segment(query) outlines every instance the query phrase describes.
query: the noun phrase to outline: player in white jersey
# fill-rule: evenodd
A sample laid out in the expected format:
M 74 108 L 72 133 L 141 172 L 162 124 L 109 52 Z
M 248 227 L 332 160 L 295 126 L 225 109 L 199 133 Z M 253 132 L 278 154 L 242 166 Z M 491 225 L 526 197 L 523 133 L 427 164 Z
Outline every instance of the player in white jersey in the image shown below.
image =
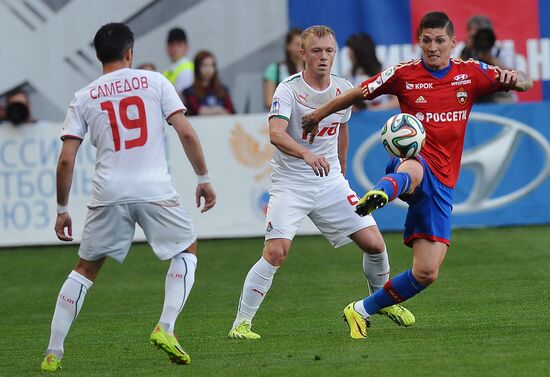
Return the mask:
M 60 369 L 64 340 L 83 303 L 86 294 L 108 255 L 121 263 L 127 254 L 133 238 L 136 222 L 142 228 L 155 254 L 162 260 L 172 259 L 165 279 L 165 300 L 160 320 L 150 336 L 151 342 L 166 352 L 173 363 L 188 364 L 190 359 L 173 335 L 175 322 L 187 299 L 193 284 L 197 258 L 196 231 L 172 184 L 166 162 L 164 135 L 166 120 L 173 126 L 198 177 L 196 195 L 197 207 L 204 200 L 203 213 L 214 206 L 216 197 L 208 176 L 206 164 L 199 140 L 184 115 L 185 108 L 171 83 L 159 73 L 130 69 L 133 56 L 133 33 L 125 24 L 111 23 L 100 28 L 93 39 L 96 53 L 103 66 L 103 75 L 76 93 L 67 113 L 62 132 L 63 145 L 57 167 L 57 216 L 55 231 L 58 238 L 64 241 L 72 241 L 72 223 L 67 208 L 77 152 L 86 133 L 90 134 L 91 142 L 97 149 L 92 197 L 84 227 L 77 265 L 62 286 L 56 304 L 51 326 L 51 337 L 40 369 L 53 372 Z
M 275 92 L 269 117 L 270 141 L 276 147 L 272 161 L 272 184 L 266 220 L 265 244 L 262 256 L 249 272 L 245 280 L 239 303 L 237 315 L 229 334 L 230 338 L 245 339 L 259 339 L 260 335 L 251 331 L 251 322 L 270 287 L 275 273 L 287 256 L 292 240 L 305 217 L 309 217 L 335 248 L 353 241 L 364 251 L 363 270 L 371 292 L 382 288 L 389 277 L 389 263 L 384 241 L 372 217 L 359 217 L 354 213 L 358 198 L 344 177 L 348 142 L 347 123 L 350 117 L 351 108 L 324 119 L 314 142 L 310 144 L 301 126 L 301 117 L 353 87 L 348 81 L 330 74 L 336 48 L 334 32 L 326 26 L 313 26 L 303 32 L 300 54 L 305 63 L 305 70 L 288 78 L 278 86 Z M 409 326 L 414 323 L 414 316 L 406 308 L 396 305 L 380 312 L 400 325 Z

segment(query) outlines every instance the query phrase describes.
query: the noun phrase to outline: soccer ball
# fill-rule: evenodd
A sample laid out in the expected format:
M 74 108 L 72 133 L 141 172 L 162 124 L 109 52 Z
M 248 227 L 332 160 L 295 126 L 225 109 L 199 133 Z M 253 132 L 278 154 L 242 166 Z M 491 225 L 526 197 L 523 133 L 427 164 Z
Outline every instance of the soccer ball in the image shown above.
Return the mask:
M 381 132 L 381 140 L 386 150 L 391 154 L 400 158 L 410 158 L 418 154 L 421 150 L 424 144 L 426 135 L 422 123 L 414 116 L 409 114 L 401 113 L 390 117 L 384 125 Z

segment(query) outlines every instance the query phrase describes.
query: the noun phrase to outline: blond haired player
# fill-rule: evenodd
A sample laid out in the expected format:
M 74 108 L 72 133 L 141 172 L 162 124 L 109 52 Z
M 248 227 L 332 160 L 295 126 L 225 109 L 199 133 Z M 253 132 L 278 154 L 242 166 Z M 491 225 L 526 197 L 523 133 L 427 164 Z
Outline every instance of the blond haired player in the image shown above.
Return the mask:
M 173 363 L 188 364 L 190 359 L 173 334 L 175 322 L 188 297 L 194 281 L 197 247 L 195 228 L 172 184 L 166 161 L 164 131 L 166 120 L 173 126 L 198 177 L 196 195 L 197 207 L 204 197 L 203 213 L 215 205 L 215 195 L 207 174 L 207 169 L 199 140 L 183 114 L 185 109 L 174 88 L 166 78 L 155 72 L 130 69 L 133 56 L 133 33 L 125 24 L 111 23 L 100 28 L 93 39 L 96 53 L 103 66 L 103 75 L 76 93 L 67 113 L 62 132 L 63 145 L 57 168 L 57 195 L 58 209 L 55 231 L 59 240 L 72 241 L 72 222 L 67 210 L 76 154 L 86 133 L 90 134 L 91 142 L 97 149 L 95 173 L 92 196 L 79 250 L 79 260 L 60 290 L 51 325 L 51 336 L 41 368 L 44 372 L 60 370 L 64 340 L 82 305 L 87 292 L 92 285 L 107 256 L 123 263 L 133 239 L 136 222 L 142 228 L 148 241 L 158 258 L 171 261 L 165 281 L 165 300 L 160 320 L 150 336 L 151 342 L 167 353 Z
M 286 79 L 276 88 L 269 117 L 270 141 L 276 148 L 272 159 L 273 173 L 266 223 L 265 245 L 262 256 L 250 270 L 245 280 L 236 317 L 228 337 L 240 339 L 257 339 L 261 336 L 251 331 L 251 322 L 271 286 L 274 275 L 288 254 L 293 238 L 305 217 L 309 217 L 335 248 L 353 241 L 364 251 L 363 268 L 370 290 L 375 291 L 383 287 L 389 277 L 389 263 L 384 241 L 372 217 L 359 217 L 354 213 L 358 198 L 344 177 L 348 140 L 347 123 L 350 117 L 351 107 L 325 118 L 321 123 L 314 143 L 309 143 L 301 127 L 301 116 L 321 106 L 352 87 L 349 82 L 330 73 L 336 50 L 335 32 L 325 26 L 312 26 L 302 33 L 302 46 L 300 54 L 305 63 L 305 70 Z M 396 305 L 379 312 L 386 315 L 400 325 L 408 326 L 414 324 L 414 316 L 401 306 Z

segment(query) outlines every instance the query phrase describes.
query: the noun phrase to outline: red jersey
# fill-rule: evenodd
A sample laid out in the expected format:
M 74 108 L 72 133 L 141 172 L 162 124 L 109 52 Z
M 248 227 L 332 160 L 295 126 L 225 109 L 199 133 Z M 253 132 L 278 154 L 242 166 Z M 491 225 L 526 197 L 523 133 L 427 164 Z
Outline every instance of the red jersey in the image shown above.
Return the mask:
M 434 173 L 440 181 L 451 188 L 455 186 L 459 173 L 467 121 L 472 107 L 477 98 L 501 90 L 505 90 L 496 78 L 497 72 L 492 66 L 472 60 L 451 59 L 449 67 L 441 71 L 429 71 L 420 59 L 390 67 L 360 84 L 365 99 L 371 100 L 382 94 L 392 94 L 398 97 L 401 111 L 415 116 L 422 122 L 426 132 L 426 141 L 421 153 Z

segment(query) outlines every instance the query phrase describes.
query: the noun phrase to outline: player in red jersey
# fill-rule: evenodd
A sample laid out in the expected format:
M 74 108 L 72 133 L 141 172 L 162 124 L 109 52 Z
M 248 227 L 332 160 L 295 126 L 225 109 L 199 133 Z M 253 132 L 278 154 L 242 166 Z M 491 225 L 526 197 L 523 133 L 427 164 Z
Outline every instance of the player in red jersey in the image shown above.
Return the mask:
M 418 157 L 404 160 L 393 158 L 386 169 L 387 174 L 361 199 L 355 210 L 360 215 L 365 215 L 386 204 L 399 196 L 409 204 L 404 234 L 404 243 L 413 249 L 413 267 L 388 281 L 382 289 L 363 300 L 352 303 L 344 309 L 344 315 L 350 327 L 352 337 L 361 338 L 366 337 L 366 319 L 382 308 L 408 299 L 419 293 L 436 280 L 450 242 L 451 229 L 450 222 L 453 189 L 458 178 L 467 120 L 476 98 L 498 91 L 514 90 L 523 91 L 530 89 L 533 84 L 525 73 L 502 69 L 472 60 L 450 59 L 451 50 L 456 46 L 453 24 L 444 12 L 430 12 L 423 17 L 418 28 L 419 43 L 422 50 L 422 58 L 391 67 L 373 77 L 302 118 L 303 129 L 310 134 L 310 142 L 313 142 L 319 120 L 360 100 L 371 100 L 382 94 L 393 94 L 398 97 L 401 111 L 414 115 L 422 121 L 427 135 L 426 143 Z

